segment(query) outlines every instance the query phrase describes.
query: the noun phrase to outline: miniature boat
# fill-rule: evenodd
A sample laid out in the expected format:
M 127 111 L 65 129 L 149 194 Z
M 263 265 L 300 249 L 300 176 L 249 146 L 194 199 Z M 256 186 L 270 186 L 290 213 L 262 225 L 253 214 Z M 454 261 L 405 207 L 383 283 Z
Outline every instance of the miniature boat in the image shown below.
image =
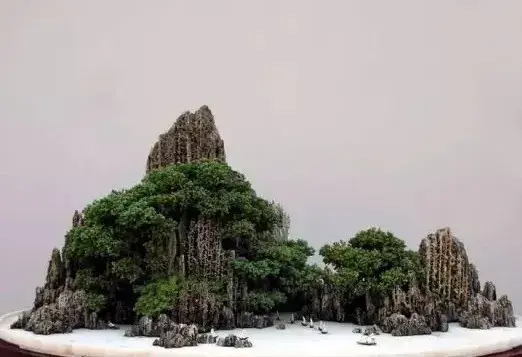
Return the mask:
M 114 324 L 110 321 L 109 320 L 107 325 L 108 329 L 119 329 L 119 327 Z
M 365 345 L 376 345 L 376 341 L 374 337 L 369 336 L 365 335 L 363 335 L 360 340 L 357 341 L 358 344 Z

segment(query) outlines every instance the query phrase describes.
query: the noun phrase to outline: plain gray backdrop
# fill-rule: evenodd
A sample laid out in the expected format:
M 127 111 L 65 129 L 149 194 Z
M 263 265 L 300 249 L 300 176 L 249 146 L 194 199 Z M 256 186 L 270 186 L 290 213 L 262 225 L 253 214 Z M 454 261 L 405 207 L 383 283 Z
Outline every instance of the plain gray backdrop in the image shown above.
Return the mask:
M 307 239 L 317 248 L 327 242 L 351 237 L 356 231 L 373 225 L 393 231 L 415 249 L 426 234 L 448 224 L 465 243 L 470 257 L 480 270 L 481 281 L 494 280 L 500 293 L 508 293 L 517 308 L 522 306 L 520 281 L 522 190 L 522 1 L 365 0 L 313 1 L 194 1 L 53 1 L 1 0 L 0 11 L 0 312 L 26 307 L 33 302 L 35 286 L 42 284 L 52 247 L 61 247 L 74 210 L 111 190 L 134 185 L 142 177 L 149 148 L 183 111 L 209 104 L 225 143 L 229 164 L 246 174 L 260 195 L 281 202 L 292 217 L 292 236 Z

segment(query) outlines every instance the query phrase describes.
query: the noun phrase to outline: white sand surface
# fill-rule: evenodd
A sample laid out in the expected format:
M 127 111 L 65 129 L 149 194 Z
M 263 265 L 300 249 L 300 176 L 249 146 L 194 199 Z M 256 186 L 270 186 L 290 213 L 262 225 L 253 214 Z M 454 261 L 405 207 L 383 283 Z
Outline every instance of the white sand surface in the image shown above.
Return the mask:
M 522 327 L 512 328 L 495 328 L 488 330 L 470 330 L 461 328 L 456 324 L 450 324 L 450 331 L 446 333 L 437 332 L 427 336 L 396 337 L 386 334 L 376 336 L 377 346 L 358 345 L 356 342 L 362 335 L 352 333 L 353 324 L 327 323 L 329 334 L 324 335 L 316 330 L 301 326 L 297 320 L 294 325 L 287 324 L 287 330 L 278 330 L 274 327 L 263 329 L 245 329 L 254 347 L 241 349 L 221 347 L 214 345 L 202 345 L 177 349 L 166 349 L 152 345 L 154 338 L 137 337 L 133 338 L 124 337 L 124 326 L 119 330 L 100 330 L 96 331 L 81 329 L 69 334 L 62 334 L 43 336 L 20 330 L 10 330 L 10 324 L 18 317 L 18 311 L 0 317 L 0 338 L 28 350 L 62 356 L 88 357 L 117 356 L 133 357 L 144 356 L 229 357 L 241 356 L 252 357 L 318 357 L 379 356 L 383 357 L 434 356 L 469 357 L 504 351 L 522 345 Z M 218 336 L 223 336 L 234 331 L 217 331 Z M 517 325 L 522 324 L 519 319 Z

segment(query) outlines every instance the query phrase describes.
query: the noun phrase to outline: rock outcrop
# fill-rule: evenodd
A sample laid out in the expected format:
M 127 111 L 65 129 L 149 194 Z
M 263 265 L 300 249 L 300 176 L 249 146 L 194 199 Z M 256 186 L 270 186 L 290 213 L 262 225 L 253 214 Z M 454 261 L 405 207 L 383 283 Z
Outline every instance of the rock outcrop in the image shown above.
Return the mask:
M 18 320 L 13 323 L 11 327 L 25 330 L 44 335 L 58 333 L 67 333 L 77 328 L 100 329 L 106 328 L 106 323 L 98 317 L 96 313 L 89 309 L 85 292 L 81 290 L 75 291 L 72 286 L 71 274 L 73 274 L 72 267 L 65 255 L 55 248 L 51 254 L 44 286 L 36 288 L 34 304 L 32 309 L 21 314 Z M 73 216 L 73 227 L 82 224 L 82 215 L 76 210 Z
M 159 137 L 158 141 L 154 145 L 147 159 L 146 171 L 148 172 L 154 169 L 177 163 L 187 163 L 204 159 L 215 159 L 225 162 L 226 158 L 223 140 L 221 138 L 215 124 L 213 115 L 207 105 L 203 106 L 194 113 L 186 112 L 181 115 L 170 129 Z
M 345 321 L 345 312 L 343 306 L 341 294 L 329 284 L 321 281 L 313 288 L 307 292 L 306 299 L 308 302 L 296 316 L 299 320 L 303 316 L 310 317 L 315 320 L 320 320 L 341 322 Z
M 390 333 L 394 336 L 405 336 L 424 335 L 431 334 L 432 330 L 428 325 L 424 317 L 415 313 L 408 319 L 408 318 L 401 314 L 394 313 L 390 316 L 386 318 L 382 325 L 383 329 L 383 332 Z
M 127 337 L 145 336 L 146 337 L 160 337 L 164 333 L 168 331 L 175 330 L 179 330 L 179 325 L 175 323 L 166 315 L 162 313 L 155 321 L 151 318 L 146 316 L 140 317 L 136 323 L 132 325 L 130 329 L 126 330 L 124 335 Z
M 425 288 L 430 292 L 436 295 L 441 299 L 450 302 L 454 304 L 456 309 L 463 309 L 466 307 L 469 297 L 476 293 L 473 288 L 470 264 L 464 245 L 461 241 L 452 235 L 449 228 L 442 228 L 424 238 L 421 242 L 419 250 L 421 261 L 426 270 L 426 275 Z
M 502 295 L 497 301 L 496 298 L 495 287 L 491 282 L 487 282 L 483 292 L 475 295 L 468 301 L 468 307 L 459 318 L 459 322 L 462 327 L 473 329 L 488 329 L 492 327 L 515 327 L 516 323 L 512 304 L 506 295 Z
M 225 337 L 220 337 L 217 341 L 217 345 L 223 347 L 248 348 L 249 348 L 253 346 L 252 342 L 247 338 L 241 338 L 233 334 L 230 334 Z
M 421 242 L 419 251 L 422 262 L 426 270 L 426 277 L 425 286 L 428 294 L 432 294 L 438 302 L 443 313 L 452 321 L 459 321 L 462 327 L 487 329 L 492 326 L 515 327 L 515 319 L 511 302 L 505 295 L 497 301 L 497 295 L 495 285 L 491 282 L 486 282 L 482 291 L 480 289 L 480 282 L 477 270 L 469 260 L 463 243 L 451 234 L 450 228 L 442 228 L 431 234 Z
M 194 325 L 175 325 L 171 330 L 165 331 L 161 333 L 159 339 L 156 339 L 153 343 L 154 346 L 158 346 L 166 348 L 177 348 L 193 346 L 198 346 L 198 340 L 197 327 Z

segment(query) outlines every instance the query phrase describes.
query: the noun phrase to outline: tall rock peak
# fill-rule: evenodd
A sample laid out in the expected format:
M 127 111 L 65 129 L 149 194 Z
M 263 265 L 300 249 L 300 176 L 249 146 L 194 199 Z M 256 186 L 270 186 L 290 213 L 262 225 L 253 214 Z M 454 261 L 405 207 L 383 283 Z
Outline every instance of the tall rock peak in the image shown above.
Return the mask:
M 435 293 L 442 298 L 452 302 L 458 307 L 466 306 L 469 296 L 474 293 L 469 291 L 471 286 L 470 282 L 472 278 L 469 259 L 463 243 L 453 235 L 449 227 L 444 227 L 429 235 L 421 241 L 419 251 L 421 260 L 426 269 L 426 288 L 433 293 Z
M 214 121 L 214 117 L 208 106 L 204 105 L 198 109 L 195 113 L 186 112 L 179 116 L 171 128 L 166 132 L 160 135 L 158 140 L 154 145 L 149 154 L 147 161 L 146 172 L 172 164 L 183 163 L 187 163 L 207 159 L 213 159 L 225 162 L 226 158 L 224 145 Z

